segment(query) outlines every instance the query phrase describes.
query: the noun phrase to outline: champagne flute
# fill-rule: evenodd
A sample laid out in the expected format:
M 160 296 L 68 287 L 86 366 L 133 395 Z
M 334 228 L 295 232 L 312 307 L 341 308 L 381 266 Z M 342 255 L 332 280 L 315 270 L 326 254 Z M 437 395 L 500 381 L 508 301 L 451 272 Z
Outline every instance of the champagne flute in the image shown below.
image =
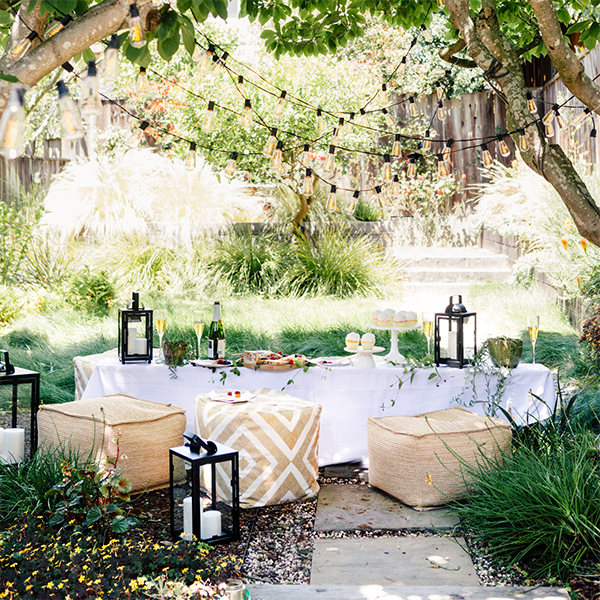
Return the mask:
M 529 335 L 532 346 L 532 350 L 533 358 L 532 363 L 535 364 L 535 347 L 538 335 L 539 329 L 539 324 L 540 316 L 531 316 L 527 318 L 528 331 Z
M 197 341 L 197 354 L 196 358 L 200 359 L 201 340 L 204 328 L 204 323 L 202 319 L 202 314 L 197 312 L 194 315 L 194 330 L 196 335 Z
M 431 339 L 434 329 L 434 317 L 433 313 L 423 313 L 422 318 L 422 323 L 423 331 L 426 337 L 427 341 L 427 356 L 431 355 L 431 351 L 430 347 Z
M 157 332 L 159 336 L 159 351 L 158 356 L 155 362 L 161 364 L 165 362 L 164 356 L 163 343 L 163 338 L 166 328 L 166 320 L 167 316 L 165 310 L 155 310 L 155 320 Z

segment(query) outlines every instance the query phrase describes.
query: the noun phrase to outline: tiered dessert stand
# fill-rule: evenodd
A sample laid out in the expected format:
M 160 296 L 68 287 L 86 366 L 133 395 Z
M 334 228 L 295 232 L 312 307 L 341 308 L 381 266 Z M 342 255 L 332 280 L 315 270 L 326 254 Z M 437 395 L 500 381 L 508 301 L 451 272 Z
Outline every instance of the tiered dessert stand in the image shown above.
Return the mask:
M 387 330 L 391 331 L 391 345 L 390 352 L 384 357 L 383 357 L 386 362 L 394 365 L 403 365 L 407 363 L 406 358 L 399 352 L 398 345 L 398 332 L 412 331 L 421 328 L 420 323 L 410 328 L 400 328 L 392 326 L 381 326 L 371 325 L 372 329 Z
M 366 369 L 372 369 L 376 367 L 376 365 L 373 357 L 373 353 L 383 352 L 385 348 L 379 346 L 375 346 L 371 349 L 365 349 L 360 345 L 355 349 L 346 347 L 345 350 L 350 353 L 356 353 L 356 358 L 351 362 L 355 368 Z

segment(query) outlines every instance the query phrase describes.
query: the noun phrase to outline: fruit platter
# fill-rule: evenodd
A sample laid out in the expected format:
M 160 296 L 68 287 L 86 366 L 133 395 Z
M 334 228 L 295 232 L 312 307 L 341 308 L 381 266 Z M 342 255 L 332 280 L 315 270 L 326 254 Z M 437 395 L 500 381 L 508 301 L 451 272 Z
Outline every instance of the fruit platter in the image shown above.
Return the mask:
M 247 368 L 256 369 L 261 369 L 282 370 L 303 368 L 308 360 L 306 356 L 299 354 L 285 355 L 281 352 L 275 352 L 260 350 L 258 351 L 245 351 L 243 354 L 243 366 Z

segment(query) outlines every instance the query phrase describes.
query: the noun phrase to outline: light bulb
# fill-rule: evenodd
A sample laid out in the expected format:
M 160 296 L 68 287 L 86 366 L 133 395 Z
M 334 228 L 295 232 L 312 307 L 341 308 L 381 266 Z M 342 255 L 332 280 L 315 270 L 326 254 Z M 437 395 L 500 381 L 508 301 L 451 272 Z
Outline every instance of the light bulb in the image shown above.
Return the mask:
M 127 146 L 132 149 L 137 148 L 140 144 L 145 138 L 145 130 L 149 127 L 149 123 L 147 121 L 143 120 L 138 127 L 134 130 L 129 138 L 126 143 Z
M 413 97 L 409 97 L 409 112 L 411 116 L 416 117 L 418 116 L 417 106 Z
M 417 167 L 416 160 L 413 156 L 410 160 L 407 171 L 407 175 L 409 179 L 414 179 L 416 175 L 416 169 Z
M 194 49 L 191 57 L 193 62 L 196 63 L 201 60 L 201 54 L 199 45 L 195 43 L 194 45 Z
M 149 85 L 147 73 L 145 67 L 140 67 L 139 72 L 136 79 L 136 94 L 143 98 L 147 96 L 149 89 Z
M 340 140 L 342 140 L 346 132 L 345 123 L 345 119 L 341 116 L 338 120 L 338 128 L 337 126 L 338 132 L 338 136 Z
M 555 112 L 555 118 L 558 125 L 560 129 L 565 129 L 566 125 L 565 121 L 562 116 L 557 109 Z
M 306 168 L 310 166 L 311 164 L 310 148 L 309 144 L 304 144 L 302 153 L 299 161 L 302 167 Z
M 387 91 L 387 85 L 384 83 L 381 88 L 381 104 L 386 107 L 389 103 L 389 101 Z
M 532 94 L 530 92 L 526 92 L 527 103 L 529 112 L 532 114 L 537 114 L 537 106 L 534 99 L 533 98 Z
M 21 58 L 28 52 L 31 47 L 34 40 L 39 37 L 36 31 L 31 31 L 31 33 L 23 40 L 19 43 L 17 43 L 11 52 L 11 58 L 17 60 Z
M 423 36 L 427 42 L 432 42 L 432 38 L 431 34 L 424 24 L 423 23 L 420 27 Z
M 384 154 L 384 163 L 383 167 L 382 176 L 385 181 L 390 181 L 392 178 L 391 160 L 389 154 Z
M 271 157 L 275 150 L 277 143 L 277 128 L 273 127 L 271 131 L 270 135 L 263 149 L 263 155 L 266 157 Z
M 119 71 L 119 35 L 113 34 L 104 55 L 103 72 L 104 79 L 107 81 L 113 82 L 117 80 Z
M 238 75 L 237 84 L 237 88 L 239 92 L 243 96 L 245 96 L 244 91 L 245 87 L 244 86 L 244 78 L 242 75 Z
M 387 109 L 383 108 L 384 109 L 381 109 L 382 114 L 383 114 L 387 124 L 391 127 L 394 127 L 396 123 L 392 116 L 388 111 Z
M 590 109 L 586 107 L 583 111 L 578 114 L 571 122 L 572 126 L 576 127 L 581 124 L 589 117 L 591 113 Z
M 493 160 L 491 155 L 488 149 L 486 144 L 482 144 L 481 146 L 482 154 L 482 161 L 484 165 L 484 166 L 488 167 L 492 165 L 493 164 Z
M 359 116 L 360 122 L 362 126 L 369 127 L 370 125 L 368 114 L 366 113 L 365 109 L 361 108 L 359 112 Z
M 335 146 L 331 145 L 329 147 L 329 152 L 324 165 L 323 170 L 325 172 L 333 172 L 335 164 Z
M 337 187 L 336 185 L 331 185 L 329 194 L 326 203 L 325 207 L 327 211 L 332 213 L 337 210 L 337 201 L 336 197 Z
M 443 98 L 444 92 L 440 82 L 436 82 L 434 85 L 434 88 L 438 98 L 438 101 L 441 101 Z
M 232 177 L 237 169 L 237 163 L 238 153 L 233 151 L 228 162 L 225 169 L 225 173 L 227 176 Z
M 431 150 L 430 130 L 426 130 L 425 134 L 425 138 L 423 140 L 423 150 L 427 151 Z
M 400 76 L 404 73 L 406 66 L 407 60 L 405 55 L 398 66 L 397 71 L 397 75 Z
M 70 96 L 67 87 L 62 79 L 57 83 L 58 95 L 59 117 L 63 134 L 62 136 L 64 140 L 76 140 L 84 137 L 84 132 L 80 114 L 73 100 Z
M 283 141 L 279 140 L 273 153 L 272 158 L 271 164 L 271 168 L 277 172 L 281 170 L 282 163 Z
M 392 186 L 392 195 L 395 196 L 399 195 L 400 191 L 400 188 L 399 179 L 398 175 L 394 175 Z
M 215 119 L 215 115 L 214 108 L 215 104 L 214 101 L 209 101 L 207 108 L 202 120 L 201 129 L 204 133 L 209 134 L 213 133 L 214 129 Z
M 392 155 L 395 156 L 399 156 L 401 153 L 401 134 L 396 133 L 395 135 L 395 139 L 392 148 Z
M 521 151 L 525 151 L 528 150 L 528 145 L 527 140 L 525 135 L 525 131 L 522 127 L 519 130 L 519 146 Z
M 437 112 L 437 117 L 440 121 L 444 121 L 446 117 L 445 110 L 443 106 L 443 102 L 439 100 Z
M 381 186 L 377 185 L 376 187 L 375 185 L 374 192 L 375 192 L 373 197 L 378 204 L 382 207 L 381 194 L 382 190 Z
M 0 154 L 10 159 L 16 158 L 22 154 L 24 150 L 24 144 L 25 122 L 26 114 L 23 106 L 24 100 L 25 88 L 21 86 L 13 86 L 10 90 L 7 104 L 0 118 Z
M 46 40 L 47 40 L 55 35 L 65 28 L 73 19 L 73 17 L 69 15 L 66 15 L 56 24 L 52 27 L 50 29 L 45 35 Z
M 555 112 L 554 106 L 550 111 L 549 110 L 543 118 L 543 124 L 546 125 L 552 122 L 554 119 L 556 115 L 556 110 Z
M 240 119 L 240 123 L 243 128 L 247 130 L 251 130 L 253 123 L 253 119 L 252 108 L 250 99 L 246 99 L 244 105 Z
M 452 138 L 447 141 L 442 154 L 443 160 L 445 162 L 446 162 L 450 159 L 452 145 L 454 144 L 454 140 Z
M 190 144 L 188 152 L 186 157 L 185 164 L 186 169 L 190 170 L 194 170 L 196 167 L 197 156 L 196 149 L 196 143 L 192 141 Z
M 322 109 L 318 108 L 316 112 L 316 124 L 317 132 L 320 134 L 324 132 L 325 130 L 325 125 L 324 120 L 322 114 Z
M 216 74 L 224 68 L 226 60 L 229 56 L 229 53 L 225 51 L 220 58 L 216 55 L 217 54 L 213 55 L 213 73 Z
M 504 157 L 506 157 L 510 156 L 511 151 L 507 143 L 506 142 L 504 137 L 501 137 L 498 141 L 498 146 L 500 154 Z
M 545 133 L 546 137 L 550 138 L 554 136 L 555 133 L 554 128 L 551 122 L 550 122 L 545 125 Z
M 277 121 L 281 116 L 285 107 L 285 104 L 286 100 L 285 100 L 287 93 L 286 91 L 282 91 L 277 103 L 275 107 L 273 118 Z
M 594 123 L 590 132 L 590 138 L 596 138 L 597 132 L 596 128 Z
M 313 182 L 312 169 L 307 168 L 305 172 L 305 176 L 302 190 L 302 194 L 306 196 L 311 196 L 314 191 Z
M 213 62 L 212 60 L 215 49 L 215 47 L 213 44 L 209 44 L 208 48 L 204 52 L 200 60 L 197 64 L 197 69 L 199 73 L 203 74 L 208 72 L 212 68 Z
M 443 155 L 439 154 L 438 156 L 437 154 L 438 162 L 438 176 L 441 177 L 447 177 L 449 173 L 449 168 L 447 162 L 443 159 Z
M 355 114 L 356 113 L 352 112 L 349 115 L 348 119 L 346 120 L 345 129 L 346 134 L 350 135 L 353 131 Z
M 129 8 L 130 15 L 129 16 L 129 42 L 132 47 L 137 48 L 142 48 L 147 42 L 143 28 L 143 26 L 136 3 L 132 3 Z
M 80 111 L 82 115 L 87 116 L 98 115 L 102 113 L 102 103 L 98 91 L 98 81 L 95 61 L 89 61 L 88 66 L 87 75 L 82 80 L 79 103 L 80 107 Z
M 354 213 L 359 198 L 360 192 L 359 190 L 355 190 L 346 208 L 349 213 Z

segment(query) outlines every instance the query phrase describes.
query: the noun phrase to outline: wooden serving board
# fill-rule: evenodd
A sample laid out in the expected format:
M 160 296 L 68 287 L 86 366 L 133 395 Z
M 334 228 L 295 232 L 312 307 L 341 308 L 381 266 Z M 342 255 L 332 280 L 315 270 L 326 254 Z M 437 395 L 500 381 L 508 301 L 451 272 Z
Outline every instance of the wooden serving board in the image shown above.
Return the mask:
M 295 364 L 260 363 L 244 363 L 244 367 L 253 369 L 264 370 L 290 370 L 302 368 Z

